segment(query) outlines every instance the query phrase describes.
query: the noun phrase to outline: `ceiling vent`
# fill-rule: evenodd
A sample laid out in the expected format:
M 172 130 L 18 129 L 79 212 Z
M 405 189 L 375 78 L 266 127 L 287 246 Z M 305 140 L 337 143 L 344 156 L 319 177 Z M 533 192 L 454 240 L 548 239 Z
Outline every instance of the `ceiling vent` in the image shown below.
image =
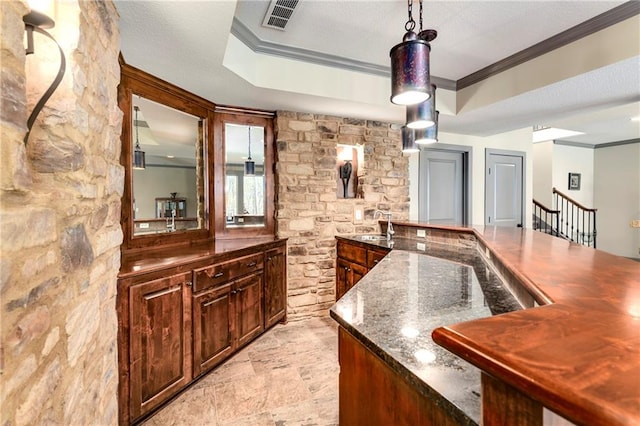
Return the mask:
M 291 18 L 296 10 L 296 6 L 299 4 L 299 0 L 272 0 L 270 3 L 262 25 L 266 27 L 284 31 Z

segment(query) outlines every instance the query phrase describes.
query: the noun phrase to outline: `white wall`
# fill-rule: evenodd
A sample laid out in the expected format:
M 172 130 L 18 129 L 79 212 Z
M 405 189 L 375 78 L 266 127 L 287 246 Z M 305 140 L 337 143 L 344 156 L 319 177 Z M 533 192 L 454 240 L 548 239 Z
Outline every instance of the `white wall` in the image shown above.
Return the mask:
M 177 192 L 177 197 L 182 197 L 187 198 L 187 217 L 197 217 L 197 211 L 196 180 L 195 168 L 160 167 L 149 166 L 144 170 L 134 170 L 134 197 L 137 211 L 135 215 L 136 219 L 156 218 L 155 205 L 155 197 L 170 197 L 172 192 Z
M 630 220 L 640 220 L 640 143 L 630 144 L 594 149 L 594 174 L 595 178 L 594 191 L 594 203 L 598 210 L 597 215 L 597 248 L 621 256 L 639 258 L 640 240 L 640 228 L 630 228 Z
M 485 149 L 490 148 L 517 151 L 522 151 L 526 153 L 525 175 L 525 226 L 531 229 L 532 221 L 532 208 L 531 203 L 533 188 L 533 167 L 532 128 L 527 128 L 487 137 L 481 137 L 455 134 L 439 133 L 439 143 L 472 146 L 471 183 L 471 209 L 472 225 L 484 225 L 485 193 Z M 410 220 L 418 220 L 418 158 L 418 153 L 411 155 L 410 166 Z
M 593 208 L 598 208 L 594 204 L 593 192 L 594 188 L 594 148 L 589 148 L 563 145 L 555 143 L 553 147 L 552 174 L 552 186 L 569 197 L 586 207 Z M 580 190 L 568 190 L 568 173 L 581 173 L 581 179 Z M 549 207 L 555 207 L 551 205 Z
M 533 198 L 547 207 L 553 209 L 553 199 L 552 195 L 553 181 L 553 141 L 547 141 L 533 144 Z

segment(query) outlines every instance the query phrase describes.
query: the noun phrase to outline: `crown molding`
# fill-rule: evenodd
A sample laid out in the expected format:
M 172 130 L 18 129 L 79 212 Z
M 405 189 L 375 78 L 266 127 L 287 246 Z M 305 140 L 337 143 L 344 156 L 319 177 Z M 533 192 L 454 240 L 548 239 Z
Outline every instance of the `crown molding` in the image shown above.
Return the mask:
M 261 40 L 246 26 L 240 21 L 234 17 L 231 29 L 231 33 L 254 52 L 326 66 L 375 75 L 390 78 L 391 72 L 389 66 L 384 66 L 314 51 L 279 44 Z M 439 89 L 456 90 L 456 82 L 452 80 L 432 76 L 431 80 Z
M 625 20 L 634 16 L 640 14 L 640 1 L 633 0 L 622 4 L 612 9 L 534 45 L 473 73 L 458 80 L 456 85 L 458 90 L 463 89 L 516 66 L 529 61 L 566 45 Z

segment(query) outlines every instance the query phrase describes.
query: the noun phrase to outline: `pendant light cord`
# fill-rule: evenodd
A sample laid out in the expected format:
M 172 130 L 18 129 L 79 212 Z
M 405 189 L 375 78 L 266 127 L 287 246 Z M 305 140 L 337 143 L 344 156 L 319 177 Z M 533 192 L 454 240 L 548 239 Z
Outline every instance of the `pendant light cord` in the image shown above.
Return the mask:
M 138 128 L 139 124 L 138 119 L 138 115 L 139 107 L 137 106 L 134 107 L 135 111 L 135 119 L 136 139 L 136 145 L 135 149 L 137 150 L 141 150 L 140 149 L 138 134 Z
M 414 30 L 416 24 L 412 16 L 412 10 L 413 0 L 408 0 L 408 20 L 405 25 L 405 31 L 410 32 Z
M 252 160 L 251 155 L 251 128 L 249 125 L 248 132 L 248 160 L 250 161 Z

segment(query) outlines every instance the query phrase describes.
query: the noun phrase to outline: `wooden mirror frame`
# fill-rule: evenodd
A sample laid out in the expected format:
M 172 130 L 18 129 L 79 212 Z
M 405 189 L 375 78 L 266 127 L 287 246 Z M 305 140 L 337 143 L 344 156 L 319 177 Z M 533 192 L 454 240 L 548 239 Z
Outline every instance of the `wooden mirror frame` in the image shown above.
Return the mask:
M 214 174 L 215 228 L 215 234 L 217 239 L 244 238 L 249 238 L 261 236 L 275 236 L 275 184 L 274 171 L 275 157 L 273 121 L 275 113 L 258 110 L 251 110 L 222 106 L 216 106 L 214 130 L 214 137 L 216 141 L 214 148 L 214 158 L 217 159 L 213 170 Z M 264 226 L 258 227 L 246 227 L 230 228 L 226 226 L 225 209 L 225 176 L 226 172 L 225 157 L 225 144 L 224 133 L 225 123 L 229 123 L 252 126 L 259 126 L 265 128 L 264 156 L 265 202 L 265 219 Z
M 118 89 L 118 102 L 123 114 L 121 141 L 121 162 L 125 172 L 121 211 L 121 222 L 123 233 L 123 251 L 155 247 L 162 247 L 200 242 L 214 238 L 213 207 L 213 185 L 209 182 L 214 161 L 213 138 L 215 104 L 127 64 L 121 63 L 121 80 Z M 203 228 L 199 229 L 144 235 L 134 235 L 133 205 L 132 201 L 133 183 L 132 106 L 134 94 L 189 114 L 203 118 L 205 122 L 205 142 L 203 148 L 203 167 L 202 174 L 204 190 L 199 196 L 204 208 Z

